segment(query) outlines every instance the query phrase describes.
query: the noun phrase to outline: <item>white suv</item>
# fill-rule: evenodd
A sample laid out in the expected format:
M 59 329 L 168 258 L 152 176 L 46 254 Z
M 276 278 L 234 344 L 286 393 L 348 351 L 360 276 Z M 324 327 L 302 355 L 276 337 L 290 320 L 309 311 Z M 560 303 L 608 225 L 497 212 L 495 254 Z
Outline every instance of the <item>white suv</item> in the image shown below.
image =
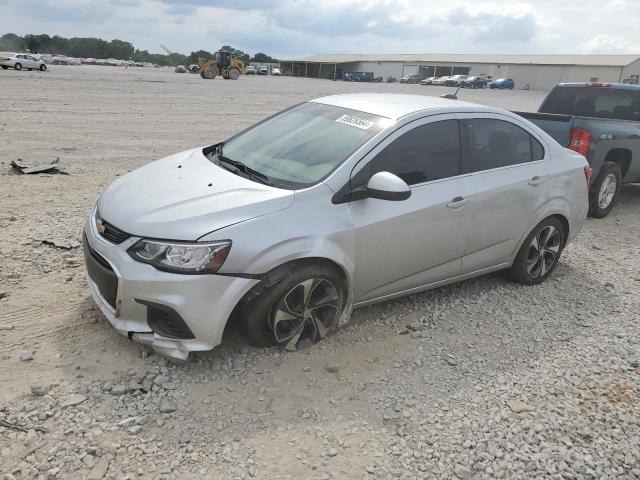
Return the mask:
M 20 70 L 24 68 L 30 70 L 38 69 L 44 72 L 47 68 L 43 61 L 29 54 L 15 54 L 8 57 L 0 57 L 0 65 L 2 69 L 13 68 L 16 70 Z

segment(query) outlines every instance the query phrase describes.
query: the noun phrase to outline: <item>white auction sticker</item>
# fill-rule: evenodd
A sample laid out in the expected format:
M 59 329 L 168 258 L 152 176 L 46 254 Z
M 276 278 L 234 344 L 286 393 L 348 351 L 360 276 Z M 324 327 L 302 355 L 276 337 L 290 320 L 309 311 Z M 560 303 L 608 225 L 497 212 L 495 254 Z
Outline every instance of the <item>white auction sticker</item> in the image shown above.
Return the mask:
M 353 115 L 345 114 L 334 121 L 355 127 L 364 130 L 368 129 L 376 123 L 370 120 L 364 119 Z

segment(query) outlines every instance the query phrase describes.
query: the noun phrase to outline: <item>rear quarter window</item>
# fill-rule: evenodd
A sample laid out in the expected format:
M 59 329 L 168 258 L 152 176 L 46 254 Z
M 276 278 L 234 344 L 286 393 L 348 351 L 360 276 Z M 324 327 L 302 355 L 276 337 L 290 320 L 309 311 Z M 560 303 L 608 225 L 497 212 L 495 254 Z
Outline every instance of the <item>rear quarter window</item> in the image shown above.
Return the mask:
M 626 90 L 603 87 L 555 87 L 541 107 L 540 112 L 578 116 L 640 121 L 640 90 Z

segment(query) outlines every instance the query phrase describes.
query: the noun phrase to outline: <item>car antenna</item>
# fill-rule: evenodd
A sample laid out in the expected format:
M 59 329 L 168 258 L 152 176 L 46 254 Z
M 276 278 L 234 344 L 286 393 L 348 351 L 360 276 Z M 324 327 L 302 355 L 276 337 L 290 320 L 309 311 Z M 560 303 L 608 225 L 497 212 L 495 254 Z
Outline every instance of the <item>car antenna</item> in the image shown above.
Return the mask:
M 458 98 L 457 94 L 461 87 L 462 86 L 460 86 L 459 85 L 454 94 L 449 93 L 441 95 L 441 98 L 444 98 L 448 99 L 457 100 Z

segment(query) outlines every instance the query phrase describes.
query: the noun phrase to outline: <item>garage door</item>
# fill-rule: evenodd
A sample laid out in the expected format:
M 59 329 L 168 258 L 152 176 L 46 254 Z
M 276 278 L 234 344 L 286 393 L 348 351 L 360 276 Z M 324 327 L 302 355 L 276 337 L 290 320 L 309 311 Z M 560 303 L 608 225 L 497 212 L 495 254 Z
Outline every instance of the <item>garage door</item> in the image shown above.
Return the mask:
M 403 77 L 407 76 L 416 75 L 418 74 L 418 65 L 403 65 L 403 70 L 402 75 Z

